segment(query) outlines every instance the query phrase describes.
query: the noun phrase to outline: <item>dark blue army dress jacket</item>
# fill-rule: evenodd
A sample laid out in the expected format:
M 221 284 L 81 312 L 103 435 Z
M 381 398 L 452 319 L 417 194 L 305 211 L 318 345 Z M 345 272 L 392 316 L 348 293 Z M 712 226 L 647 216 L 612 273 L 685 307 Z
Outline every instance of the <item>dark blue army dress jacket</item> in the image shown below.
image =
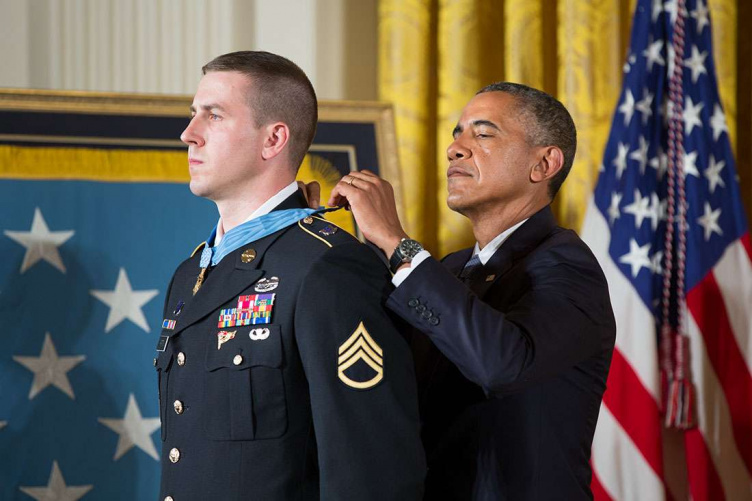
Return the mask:
M 165 306 L 165 321 L 156 361 L 162 428 L 162 471 L 160 499 L 185 500 L 409 500 L 421 497 L 425 469 L 420 437 L 414 372 L 408 343 L 396 329 L 383 306 L 391 288 L 389 272 L 374 252 L 345 232 L 314 216 L 238 249 L 210 269 L 194 297 L 193 291 L 200 269 L 198 252 L 179 266 L 170 285 Z M 277 209 L 307 207 L 300 192 L 285 200 Z

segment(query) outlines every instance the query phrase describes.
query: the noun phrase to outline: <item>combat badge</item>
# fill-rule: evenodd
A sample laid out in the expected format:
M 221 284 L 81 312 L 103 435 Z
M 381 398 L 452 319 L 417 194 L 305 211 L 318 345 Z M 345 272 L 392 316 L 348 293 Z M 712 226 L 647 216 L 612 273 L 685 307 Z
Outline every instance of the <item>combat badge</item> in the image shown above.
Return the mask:
M 234 338 L 237 331 L 221 331 L 217 333 L 218 342 L 217 349 L 221 349 L 222 344 Z
M 347 386 L 356 389 L 362 390 L 374 387 L 383 379 L 383 349 L 374 341 L 361 321 L 353 334 L 338 349 L 338 377 Z
M 279 284 L 279 278 L 275 276 L 268 279 L 266 278 L 261 278 L 256 284 L 254 288 L 255 292 L 268 292 L 273 290 L 277 288 Z
M 251 340 L 263 340 L 268 338 L 270 334 L 270 328 L 255 328 L 250 330 L 249 336 Z

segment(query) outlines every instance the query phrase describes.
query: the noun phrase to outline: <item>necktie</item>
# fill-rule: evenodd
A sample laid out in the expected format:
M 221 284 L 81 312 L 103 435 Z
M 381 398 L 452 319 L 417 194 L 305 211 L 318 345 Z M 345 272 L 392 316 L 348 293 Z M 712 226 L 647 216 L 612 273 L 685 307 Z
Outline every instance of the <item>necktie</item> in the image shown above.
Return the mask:
M 466 264 L 460 273 L 459 277 L 463 280 L 466 281 L 470 280 L 483 266 L 481 262 L 478 254 L 475 254 Z

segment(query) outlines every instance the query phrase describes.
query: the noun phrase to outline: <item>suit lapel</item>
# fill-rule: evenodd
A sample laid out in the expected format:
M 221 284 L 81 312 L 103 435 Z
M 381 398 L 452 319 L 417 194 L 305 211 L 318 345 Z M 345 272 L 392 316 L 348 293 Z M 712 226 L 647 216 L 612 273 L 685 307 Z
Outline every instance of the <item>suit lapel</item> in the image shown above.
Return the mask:
M 482 269 L 468 285 L 479 297 L 483 298 L 489 289 L 502 277 L 509 272 L 517 261 L 530 253 L 550 232 L 556 228 L 556 222 L 548 205 L 532 216 L 509 237 L 494 254 Z
M 264 254 L 280 236 L 290 229 L 289 227 L 239 248 L 224 257 L 220 263 L 209 271 L 207 279 L 195 296 L 191 297 L 184 308 L 185 312 L 179 317 L 175 330 L 169 335 L 173 336 L 190 326 L 198 322 L 247 288 L 264 275 L 264 270 L 258 269 Z M 277 210 L 307 207 L 303 193 L 299 190 L 272 209 Z M 256 253 L 255 259 L 247 264 L 241 260 L 242 253 L 249 249 L 253 249 Z M 196 268 L 196 276 L 200 270 Z
M 467 248 L 448 255 L 442 260 L 442 264 L 456 276 L 458 276 L 471 256 L 472 254 L 473 248 Z

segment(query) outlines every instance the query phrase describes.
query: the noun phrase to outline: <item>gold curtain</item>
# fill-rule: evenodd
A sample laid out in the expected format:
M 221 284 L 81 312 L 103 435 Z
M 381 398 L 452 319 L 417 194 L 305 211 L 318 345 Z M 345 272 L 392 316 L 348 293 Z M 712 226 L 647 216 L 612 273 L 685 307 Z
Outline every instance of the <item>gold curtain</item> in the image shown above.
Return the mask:
M 561 100 L 570 111 L 578 128 L 578 149 L 575 164 L 554 205 L 559 223 L 578 230 L 595 182 L 621 86 L 622 68 L 628 47 L 632 14 L 637 0 L 379 0 L 379 99 L 394 103 L 405 201 L 405 224 L 407 232 L 439 256 L 474 243 L 468 221 L 446 209 L 446 148 L 462 108 L 477 90 L 491 82 L 505 80 L 523 83 L 544 90 Z M 717 76 L 733 145 L 744 145 L 736 153 L 743 195 L 750 214 L 752 166 L 752 121 L 752 41 L 737 35 L 744 17 L 752 12 L 746 0 L 709 0 Z

